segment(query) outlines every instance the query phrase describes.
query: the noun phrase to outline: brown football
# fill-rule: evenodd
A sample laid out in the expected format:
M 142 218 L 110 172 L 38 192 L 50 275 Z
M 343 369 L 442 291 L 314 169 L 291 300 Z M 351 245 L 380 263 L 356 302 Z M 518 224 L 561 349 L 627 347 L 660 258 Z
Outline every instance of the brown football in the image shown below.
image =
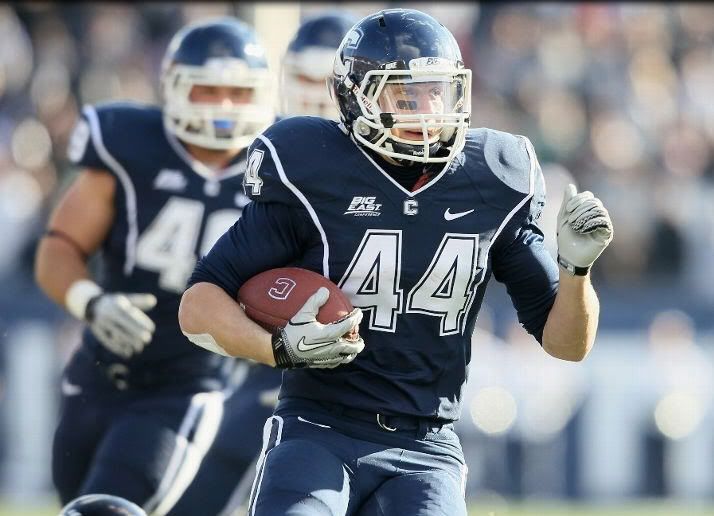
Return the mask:
M 288 267 L 267 270 L 251 278 L 242 285 L 238 293 L 238 300 L 248 317 L 272 333 L 278 328 L 284 327 L 310 297 L 321 287 L 329 288 L 330 295 L 327 301 L 320 309 L 317 316 L 319 322 L 326 324 L 336 321 L 353 310 L 351 302 L 335 283 L 317 273 L 303 268 Z

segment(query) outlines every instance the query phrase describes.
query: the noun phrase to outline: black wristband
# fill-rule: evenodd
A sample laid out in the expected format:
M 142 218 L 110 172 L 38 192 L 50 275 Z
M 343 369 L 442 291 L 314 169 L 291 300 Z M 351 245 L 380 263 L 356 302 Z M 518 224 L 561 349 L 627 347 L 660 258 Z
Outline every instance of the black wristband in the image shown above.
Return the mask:
M 274 359 L 276 363 L 277 368 L 285 369 L 294 367 L 294 364 L 291 359 L 284 342 L 282 329 L 278 329 L 276 333 L 272 337 L 271 341 L 272 345 Z
M 95 314 L 94 310 L 96 303 L 102 295 L 102 293 L 91 298 L 87 303 L 84 316 L 85 321 L 90 323 L 94 320 Z
M 579 267 L 572 264 L 564 259 L 558 254 L 557 260 L 559 265 L 562 267 L 572 275 L 579 276 L 584 276 L 588 274 L 590 267 Z

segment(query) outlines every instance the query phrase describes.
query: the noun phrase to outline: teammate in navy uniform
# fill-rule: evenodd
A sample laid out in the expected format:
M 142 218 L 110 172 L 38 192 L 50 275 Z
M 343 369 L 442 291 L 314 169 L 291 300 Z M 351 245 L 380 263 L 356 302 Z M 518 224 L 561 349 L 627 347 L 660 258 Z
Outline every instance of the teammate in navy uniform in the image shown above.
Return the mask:
M 173 516 L 232 514 L 246 505 L 261 445 L 263 424 L 274 410 L 280 385 L 280 375 L 278 371 L 260 364 L 246 363 L 240 365 L 234 376 L 237 384 L 224 404 L 224 416 L 216 439 L 206 455 L 194 480 L 172 511 Z M 332 66 L 335 52 L 347 31 L 359 20 L 345 14 L 333 12 L 311 17 L 304 21 L 289 44 L 282 61 L 280 95 L 282 102 L 282 116 L 310 115 L 338 119 L 338 113 L 329 95 L 326 80 L 332 76 Z
M 588 277 L 590 267 L 612 238 L 612 225 L 605 207 L 589 192 L 578 193 L 569 185 L 558 219 L 559 267 L 543 246 L 543 233 L 536 223 L 544 205 L 544 181 L 531 143 L 524 137 L 488 129 L 469 130 L 471 75 L 450 32 L 430 16 L 415 10 L 389 9 L 364 18 L 345 36 L 334 60 L 333 94 L 341 114 L 341 124 L 313 117 L 290 117 L 270 127 L 251 145 L 244 183 L 253 200 L 241 218 L 197 265 L 179 309 L 181 329 L 195 344 L 223 355 L 248 357 L 284 369 L 278 407 L 265 426 L 263 448 L 252 490 L 250 514 L 465 515 L 464 487 L 467 467 L 452 422 L 459 417 L 459 402 L 470 359 L 470 338 L 489 277 L 505 283 L 520 321 L 551 356 L 574 361 L 582 360 L 593 345 L 599 313 L 598 301 Z M 287 264 L 318 271 L 339 285 L 357 308 L 346 319 L 323 326 L 314 317 L 328 293 L 320 288 L 286 326 L 273 336 L 248 319 L 234 299 L 240 285 L 258 272 Z M 358 324 L 361 339 L 349 340 L 343 334 Z
M 126 103 L 85 106 L 67 152 L 72 162 L 84 168 L 53 212 L 36 258 L 36 279 L 46 294 L 87 325 L 82 342 L 63 374 L 62 414 L 55 434 L 52 465 L 54 482 L 63 503 L 85 493 L 105 493 L 125 497 L 155 515 L 167 513 L 194 476 L 202 458 L 214 438 L 222 416 L 223 389 L 235 361 L 198 349 L 183 336 L 176 320 L 180 297 L 195 263 L 239 217 L 248 200 L 241 192 L 247 145 L 274 120 L 266 59 L 253 30 L 237 20 L 226 18 L 189 25 L 173 36 L 162 65 L 163 108 Z M 100 273 L 92 280 L 85 260 L 99 251 Z

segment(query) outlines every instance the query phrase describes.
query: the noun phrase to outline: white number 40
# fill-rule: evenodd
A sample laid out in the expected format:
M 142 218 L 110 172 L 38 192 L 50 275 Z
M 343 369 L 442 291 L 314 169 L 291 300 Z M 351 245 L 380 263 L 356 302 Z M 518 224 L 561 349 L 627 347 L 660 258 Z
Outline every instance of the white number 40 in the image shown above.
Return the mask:
M 241 212 L 235 209 L 218 210 L 208 215 L 199 248 L 197 249 L 206 206 L 200 201 L 176 197 L 171 197 L 138 239 L 136 259 L 139 267 L 159 273 L 158 281 L 159 287 L 167 291 L 179 293 L 183 291 L 199 256 L 205 255 L 217 240 L 240 216 Z
M 367 230 L 351 262 L 339 283 L 340 287 L 350 298 L 355 307 L 359 307 L 369 314 L 369 326 L 372 330 L 395 332 L 398 313 L 418 313 L 441 318 L 440 335 L 449 335 L 463 332 L 466 313 L 470 307 L 475 290 L 474 281 L 477 271 L 478 246 L 479 238 L 478 234 L 445 234 L 427 269 L 419 280 L 404 298 L 400 283 L 402 260 L 402 235 L 400 230 Z

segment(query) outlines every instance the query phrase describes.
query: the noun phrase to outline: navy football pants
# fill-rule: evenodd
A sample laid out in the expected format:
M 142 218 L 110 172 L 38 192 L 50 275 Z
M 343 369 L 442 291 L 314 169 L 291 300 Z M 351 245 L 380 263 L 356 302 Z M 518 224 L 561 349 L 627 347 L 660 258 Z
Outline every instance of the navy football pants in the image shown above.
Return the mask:
M 223 420 L 213 445 L 206 455 L 194 480 L 170 514 L 172 516 L 213 516 L 233 513 L 237 508 L 246 504 L 255 469 L 254 466 L 261 449 L 262 430 L 266 420 L 273 412 L 282 375 L 282 370 L 258 364 L 248 366 L 246 377 L 225 402 Z
M 80 352 L 75 355 L 63 378 L 62 414 L 54 437 L 52 469 L 54 483 L 63 504 L 81 495 L 91 493 L 105 493 L 123 497 L 141 506 L 150 514 L 165 514 L 181 495 L 195 475 L 202 458 L 216 435 L 223 411 L 223 392 L 206 390 L 205 381 L 179 377 L 176 384 L 152 389 L 119 389 L 104 376 L 89 358 Z
M 264 430 L 264 442 L 251 494 L 250 515 L 269 516 L 281 515 L 298 516 L 318 515 L 393 516 L 463 516 L 467 515 L 464 497 L 466 468 L 459 440 L 451 424 L 440 427 L 389 432 L 370 422 L 332 414 L 312 402 L 293 398 L 280 401 L 274 416 L 267 420 Z

